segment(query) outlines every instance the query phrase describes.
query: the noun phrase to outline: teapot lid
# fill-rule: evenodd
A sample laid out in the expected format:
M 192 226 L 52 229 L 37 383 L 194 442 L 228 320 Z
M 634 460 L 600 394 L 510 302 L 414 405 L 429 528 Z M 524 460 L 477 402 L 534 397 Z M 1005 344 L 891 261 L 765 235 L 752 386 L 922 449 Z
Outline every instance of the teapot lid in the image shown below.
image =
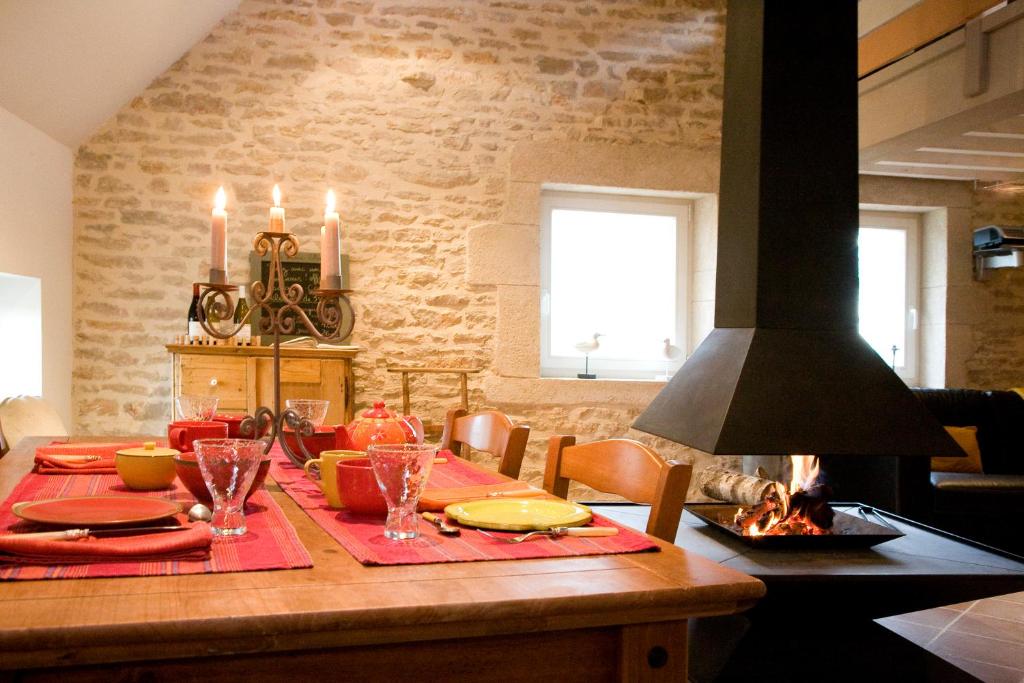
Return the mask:
M 378 400 L 373 403 L 373 407 L 364 411 L 361 415 L 361 417 L 373 419 L 384 419 L 393 418 L 392 413 L 386 409 L 384 401 Z

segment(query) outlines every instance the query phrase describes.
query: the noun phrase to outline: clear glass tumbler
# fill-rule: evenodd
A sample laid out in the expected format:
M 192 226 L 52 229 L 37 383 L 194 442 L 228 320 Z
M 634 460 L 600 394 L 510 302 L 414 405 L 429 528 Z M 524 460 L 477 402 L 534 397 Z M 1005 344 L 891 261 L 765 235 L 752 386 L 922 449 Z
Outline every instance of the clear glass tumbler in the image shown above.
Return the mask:
M 330 403 L 330 400 L 312 399 L 286 399 L 286 408 L 296 413 L 300 419 L 308 419 L 314 426 L 318 428 L 322 426 L 326 418 Z
M 373 470 L 388 507 L 388 514 L 384 533 L 385 537 L 396 540 L 413 539 L 419 536 L 418 516 L 415 509 L 426 485 L 438 447 L 427 444 L 382 444 L 368 446 L 367 453 Z
M 241 535 L 247 533 L 243 508 L 245 496 L 252 484 L 263 456 L 263 442 L 246 439 L 199 439 L 194 442 L 196 457 L 201 473 L 213 500 L 214 507 L 211 528 L 215 534 L 225 536 Z
M 219 398 L 215 396 L 181 395 L 176 398 L 177 406 L 180 420 L 187 421 L 211 421 L 218 405 Z

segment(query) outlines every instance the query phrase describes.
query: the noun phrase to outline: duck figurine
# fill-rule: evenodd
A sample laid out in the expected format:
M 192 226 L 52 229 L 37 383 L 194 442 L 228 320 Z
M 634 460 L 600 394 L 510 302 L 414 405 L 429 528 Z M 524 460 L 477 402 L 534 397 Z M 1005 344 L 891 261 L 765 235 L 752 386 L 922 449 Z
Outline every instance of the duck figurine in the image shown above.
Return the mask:
M 596 379 L 596 374 L 589 373 L 589 355 L 600 348 L 599 336 L 606 336 L 601 333 L 594 333 L 591 339 L 576 344 L 575 347 L 577 351 L 585 354 L 585 369 L 584 373 L 578 373 L 577 377 L 581 379 Z
M 665 373 L 655 377 L 656 380 L 669 381 L 672 377 L 671 366 L 673 362 L 677 360 L 683 356 L 683 350 L 678 346 L 671 344 L 670 338 L 665 338 L 663 341 L 662 356 L 665 361 Z

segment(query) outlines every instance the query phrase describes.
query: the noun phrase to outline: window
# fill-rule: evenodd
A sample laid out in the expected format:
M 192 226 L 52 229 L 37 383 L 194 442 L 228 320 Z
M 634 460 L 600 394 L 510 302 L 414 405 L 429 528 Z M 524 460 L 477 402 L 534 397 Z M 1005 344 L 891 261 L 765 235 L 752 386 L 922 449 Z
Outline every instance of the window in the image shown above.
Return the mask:
M 15 362 L 5 363 L 3 371 L 0 375 L 0 398 L 24 394 L 38 396 L 42 394 L 42 334 L 41 311 L 41 282 L 39 278 L 0 273 L 0 331 L 0 358 L 10 359 Z
M 859 261 L 860 293 L 858 312 L 860 334 L 907 383 L 914 384 L 917 380 L 918 340 L 919 246 L 919 218 L 916 214 L 860 212 Z
M 576 347 L 599 333 L 599 348 L 589 355 L 590 372 L 606 378 L 652 378 L 674 372 L 682 364 L 684 353 L 671 360 L 665 358 L 666 338 L 674 348 L 686 350 L 688 252 L 690 203 L 673 197 L 545 191 L 542 196 L 541 375 L 548 377 L 574 377 L 585 370 L 585 354 Z

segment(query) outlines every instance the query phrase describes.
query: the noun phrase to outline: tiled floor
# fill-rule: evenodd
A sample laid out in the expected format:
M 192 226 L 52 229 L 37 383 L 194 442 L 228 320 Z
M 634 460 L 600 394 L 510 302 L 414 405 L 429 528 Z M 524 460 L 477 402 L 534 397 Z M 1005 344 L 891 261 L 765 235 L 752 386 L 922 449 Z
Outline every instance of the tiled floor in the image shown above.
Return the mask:
M 1024 592 L 1021 592 L 881 619 L 877 622 L 983 681 L 1003 683 L 1024 683 Z

